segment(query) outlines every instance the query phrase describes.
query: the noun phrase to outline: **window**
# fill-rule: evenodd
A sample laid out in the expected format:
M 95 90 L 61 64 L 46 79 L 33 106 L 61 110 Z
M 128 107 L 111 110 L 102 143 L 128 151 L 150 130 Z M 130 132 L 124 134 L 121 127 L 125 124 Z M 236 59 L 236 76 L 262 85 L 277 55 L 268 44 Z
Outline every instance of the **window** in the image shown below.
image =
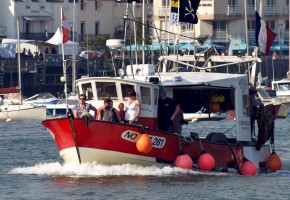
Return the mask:
M 99 33 L 99 21 L 95 22 L 95 35 L 98 35 Z
M 226 31 L 226 21 L 224 20 L 220 21 L 213 21 L 213 30 L 215 31 L 219 30 L 220 32 L 221 30 Z
M 85 2 L 82 0 L 80 5 L 80 9 L 83 10 L 84 10 Z
M 270 6 L 275 6 L 276 4 L 276 0 L 267 0 L 267 5 Z
M 237 4 L 237 0 L 229 0 L 229 5 L 232 6 L 236 6 Z
M 81 28 L 80 32 L 81 36 L 81 41 L 85 40 L 84 39 L 85 31 L 85 23 L 83 20 L 81 23 Z
M 251 6 L 255 6 L 255 0 L 248 0 L 248 5 Z
M 121 86 L 122 96 L 123 100 L 126 100 L 128 97 L 127 93 L 129 89 L 130 90 L 134 90 L 134 86 L 129 84 L 126 84 L 122 83 Z
M 164 0 L 162 0 L 162 5 L 160 6 L 166 6 L 166 1 L 167 1 L 167 6 L 171 5 L 170 4 L 169 0 Z
M 82 91 L 81 95 L 82 94 L 85 94 L 87 98 L 87 100 L 92 100 L 94 99 L 93 94 L 91 83 L 86 83 L 81 85 Z
M 96 0 L 95 3 L 95 10 L 98 10 L 98 1 Z
M 141 85 L 140 89 L 141 93 L 141 103 L 144 104 L 151 105 L 151 99 L 150 92 L 150 88 L 146 87 L 142 87 Z
M 256 21 L 254 20 L 248 20 L 247 26 L 248 24 L 248 30 L 255 30 L 256 25 Z
M 275 30 L 275 21 L 273 20 L 268 20 L 270 21 L 266 21 L 266 25 L 272 30 Z
M 96 82 L 96 84 L 97 96 L 98 100 L 102 100 L 106 98 L 109 98 L 117 100 L 118 98 L 117 94 L 116 85 L 114 82 Z

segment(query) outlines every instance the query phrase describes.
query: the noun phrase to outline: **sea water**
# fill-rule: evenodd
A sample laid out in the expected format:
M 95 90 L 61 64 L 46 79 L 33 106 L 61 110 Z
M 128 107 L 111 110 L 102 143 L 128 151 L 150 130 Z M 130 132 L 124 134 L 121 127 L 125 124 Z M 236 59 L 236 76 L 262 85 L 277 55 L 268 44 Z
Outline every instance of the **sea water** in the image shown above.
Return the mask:
M 282 169 L 276 173 L 262 174 L 252 177 L 246 177 L 235 174 L 228 173 L 185 170 L 173 167 L 143 167 L 130 164 L 110 166 L 101 165 L 96 163 L 86 164 L 64 164 L 59 155 L 55 144 L 46 129 L 42 126 L 40 121 L 20 121 L 0 122 L 0 158 L 0 199 L 123 199 L 217 199 L 268 199 L 290 199 L 290 142 L 289 119 L 277 119 L 275 126 L 275 136 L 276 152 L 281 158 L 283 165 Z M 225 120 L 216 122 L 210 121 L 191 123 L 182 130 L 186 136 L 191 131 L 196 132 L 203 136 L 212 129 L 216 132 L 225 132 L 229 134 L 234 134 L 234 122 Z

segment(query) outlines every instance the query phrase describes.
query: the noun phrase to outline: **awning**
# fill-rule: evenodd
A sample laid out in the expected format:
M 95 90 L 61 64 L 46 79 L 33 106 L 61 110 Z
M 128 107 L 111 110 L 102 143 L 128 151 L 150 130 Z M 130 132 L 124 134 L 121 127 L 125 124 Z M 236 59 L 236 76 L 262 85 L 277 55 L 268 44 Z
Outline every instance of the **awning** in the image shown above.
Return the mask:
M 23 18 L 27 21 L 45 21 L 52 20 L 51 16 L 24 16 Z

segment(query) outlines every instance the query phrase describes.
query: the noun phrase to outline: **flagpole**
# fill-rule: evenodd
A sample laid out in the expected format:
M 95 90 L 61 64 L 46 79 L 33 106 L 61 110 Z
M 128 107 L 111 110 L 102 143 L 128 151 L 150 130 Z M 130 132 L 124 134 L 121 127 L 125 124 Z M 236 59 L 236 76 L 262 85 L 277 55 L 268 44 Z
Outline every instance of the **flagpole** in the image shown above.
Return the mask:
M 63 13 L 63 8 L 61 5 L 61 22 L 62 38 L 62 52 L 63 68 L 63 77 L 62 81 L 64 84 L 64 88 L 66 103 L 66 112 L 68 112 L 68 106 L 67 91 L 67 82 L 66 67 L 66 61 L 64 57 L 64 38 L 63 23 L 63 19 L 64 21 L 63 16 L 64 16 Z

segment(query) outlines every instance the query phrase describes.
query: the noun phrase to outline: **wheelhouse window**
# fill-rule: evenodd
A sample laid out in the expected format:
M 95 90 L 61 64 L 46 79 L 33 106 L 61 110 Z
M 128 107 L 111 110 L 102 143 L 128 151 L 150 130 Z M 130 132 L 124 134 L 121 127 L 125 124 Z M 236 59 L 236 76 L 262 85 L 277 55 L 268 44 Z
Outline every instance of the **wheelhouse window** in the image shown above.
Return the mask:
M 92 100 L 94 99 L 93 94 L 92 87 L 91 83 L 86 83 L 81 85 L 82 91 L 80 94 L 85 94 L 87 98 L 87 100 Z
M 127 84 L 123 84 L 122 82 L 121 86 L 122 96 L 123 100 L 126 100 L 128 97 L 127 93 L 129 89 L 130 90 L 134 90 L 134 85 Z
M 114 100 L 117 100 L 118 98 L 117 94 L 116 85 L 114 82 L 96 82 L 96 84 L 97 96 L 98 100 L 102 100 L 106 98 L 110 98 Z
M 150 88 L 146 87 L 142 87 L 141 85 L 140 89 L 141 93 L 141 103 L 144 104 L 151 105 L 151 99 L 150 92 Z

